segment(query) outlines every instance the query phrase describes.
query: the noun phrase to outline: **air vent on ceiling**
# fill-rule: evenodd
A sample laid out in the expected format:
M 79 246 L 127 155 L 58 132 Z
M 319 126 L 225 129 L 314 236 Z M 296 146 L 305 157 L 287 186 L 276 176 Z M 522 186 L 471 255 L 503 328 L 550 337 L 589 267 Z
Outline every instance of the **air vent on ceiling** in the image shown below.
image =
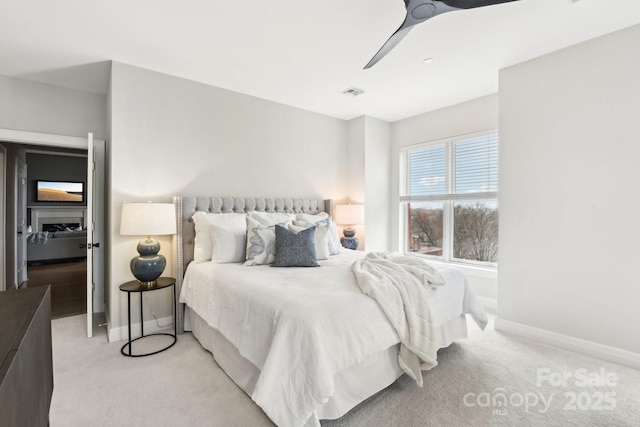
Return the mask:
M 355 97 L 364 93 L 364 90 L 356 87 L 353 87 L 353 86 L 346 89 L 342 92 L 343 94 L 348 95 Z

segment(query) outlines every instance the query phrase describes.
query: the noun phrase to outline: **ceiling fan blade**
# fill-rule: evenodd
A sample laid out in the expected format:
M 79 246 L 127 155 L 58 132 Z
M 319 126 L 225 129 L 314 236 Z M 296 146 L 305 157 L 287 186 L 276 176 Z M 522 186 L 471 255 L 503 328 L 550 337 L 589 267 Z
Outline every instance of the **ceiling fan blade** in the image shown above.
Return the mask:
M 439 0 L 443 3 L 451 7 L 459 9 L 468 9 L 481 7 L 510 2 L 519 0 Z
M 422 0 L 405 0 L 406 15 L 404 21 L 400 27 L 385 43 L 364 68 L 367 69 L 374 65 L 395 47 L 406 35 L 412 27 L 442 13 L 458 10 L 440 1 Z
M 383 45 L 370 61 L 365 65 L 364 69 L 367 69 L 373 66 L 395 47 L 409 32 L 413 27 L 407 27 L 398 29 Z
M 410 31 L 412 27 L 442 13 L 458 10 L 475 8 L 510 2 L 519 0 L 404 0 L 406 10 L 407 10 L 404 22 L 400 27 L 384 44 L 364 68 L 367 69 L 373 66 L 392 50 L 406 35 Z

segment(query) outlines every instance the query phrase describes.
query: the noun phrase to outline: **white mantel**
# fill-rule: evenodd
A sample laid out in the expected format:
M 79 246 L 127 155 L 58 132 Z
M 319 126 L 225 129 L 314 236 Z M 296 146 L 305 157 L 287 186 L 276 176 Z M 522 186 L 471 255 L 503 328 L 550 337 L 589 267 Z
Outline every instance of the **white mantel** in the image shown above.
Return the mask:
M 31 213 L 31 223 L 32 231 L 42 231 L 42 224 L 47 223 L 79 223 L 83 229 L 86 225 L 86 207 L 53 206 L 49 207 L 35 206 L 29 206 Z

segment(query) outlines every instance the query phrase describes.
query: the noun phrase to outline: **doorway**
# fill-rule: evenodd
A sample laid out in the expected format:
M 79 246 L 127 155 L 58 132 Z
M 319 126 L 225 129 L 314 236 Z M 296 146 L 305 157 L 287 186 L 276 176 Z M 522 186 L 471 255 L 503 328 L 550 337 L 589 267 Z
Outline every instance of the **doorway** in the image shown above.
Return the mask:
M 84 187 L 87 181 L 87 156 L 84 150 L 67 150 L 37 146 L 25 147 L 26 181 L 26 197 L 27 227 L 26 252 L 27 256 L 26 279 L 20 286 L 30 287 L 50 285 L 52 318 L 57 318 L 86 313 L 87 279 L 87 259 L 86 240 L 87 236 L 86 203 L 84 196 Z
M 49 283 L 61 275 L 68 286 L 60 291 L 64 295 L 72 294 L 74 299 L 79 301 L 82 294 L 76 294 L 69 290 L 70 282 L 83 283 L 85 287 L 87 322 L 87 334 L 90 338 L 95 320 L 103 318 L 106 306 L 104 283 L 104 245 L 99 245 L 104 236 L 105 212 L 104 198 L 105 158 L 105 140 L 93 139 L 92 133 L 86 138 L 71 137 L 0 129 L 0 145 L 6 147 L 4 170 L 0 187 L 5 189 L 2 199 L 5 203 L 4 228 L 0 227 L 0 241 L 4 242 L 5 256 L 0 262 L 4 269 L 5 290 L 29 285 L 28 266 L 32 271 L 31 286 L 36 286 L 43 275 Z M 60 156 L 49 171 L 49 176 L 41 181 L 73 181 L 64 175 L 53 179 L 55 173 L 70 169 L 59 160 L 79 157 L 86 177 L 85 188 L 80 192 L 66 189 L 67 193 L 81 193 L 86 197 L 86 201 L 66 199 L 61 202 L 48 199 L 40 199 L 36 196 L 37 186 L 33 174 L 25 173 L 26 179 L 19 178 L 18 167 L 23 160 L 27 171 L 26 159 L 27 152 L 47 156 Z M 80 309 L 63 308 L 55 315 L 64 316 Z M 26 189 L 21 200 L 27 200 L 23 209 L 19 207 L 21 185 Z M 19 218 L 18 211 L 26 212 L 24 222 Z M 84 281 L 80 279 L 83 270 L 87 272 Z M 48 237 L 49 244 L 38 245 L 37 241 L 45 242 Z M 36 241 L 27 243 L 27 236 Z
M 87 251 L 86 247 L 87 227 L 83 185 L 87 182 L 87 150 L 67 149 L 34 145 L 6 144 L 11 158 L 16 158 L 17 192 L 16 222 L 17 226 L 16 279 L 19 288 L 50 285 L 52 319 L 86 313 L 87 283 Z M 63 186 L 79 187 L 75 193 L 64 190 Z M 68 201 L 69 194 L 76 200 Z

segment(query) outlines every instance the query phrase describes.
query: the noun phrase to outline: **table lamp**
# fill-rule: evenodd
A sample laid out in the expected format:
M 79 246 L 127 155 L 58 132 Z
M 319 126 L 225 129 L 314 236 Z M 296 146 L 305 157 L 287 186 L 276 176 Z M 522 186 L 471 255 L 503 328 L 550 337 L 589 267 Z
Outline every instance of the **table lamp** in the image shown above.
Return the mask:
M 343 229 L 343 236 L 340 240 L 343 247 L 354 250 L 357 249 L 359 243 L 359 239 L 355 237 L 356 232 L 352 225 L 364 224 L 364 205 L 354 205 L 351 204 L 347 205 L 336 205 L 335 210 L 335 222 L 338 224 L 347 226 Z
M 158 253 L 160 249 L 160 243 L 151 235 L 170 235 L 176 233 L 176 222 L 175 205 L 171 203 L 136 203 L 131 202 L 123 204 L 122 210 L 120 235 L 141 235 L 147 237 L 138 243 L 137 248 L 139 255 L 131 260 L 130 267 L 133 274 L 139 282 L 141 286 L 152 287 L 157 284 L 157 279 L 162 273 L 166 266 L 166 258 Z

